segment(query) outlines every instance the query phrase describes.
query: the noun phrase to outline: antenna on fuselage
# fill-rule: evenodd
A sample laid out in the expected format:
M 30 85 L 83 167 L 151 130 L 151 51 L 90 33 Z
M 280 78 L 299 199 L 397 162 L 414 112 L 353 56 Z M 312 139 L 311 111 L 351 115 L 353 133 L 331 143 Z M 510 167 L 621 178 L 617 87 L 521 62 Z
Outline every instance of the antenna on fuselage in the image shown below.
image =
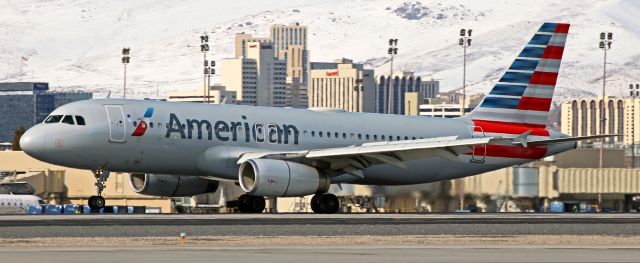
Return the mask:
M 111 92 L 112 91 L 108 91 L 108 93 L 106 97 L 108 100 L 110 98 Z

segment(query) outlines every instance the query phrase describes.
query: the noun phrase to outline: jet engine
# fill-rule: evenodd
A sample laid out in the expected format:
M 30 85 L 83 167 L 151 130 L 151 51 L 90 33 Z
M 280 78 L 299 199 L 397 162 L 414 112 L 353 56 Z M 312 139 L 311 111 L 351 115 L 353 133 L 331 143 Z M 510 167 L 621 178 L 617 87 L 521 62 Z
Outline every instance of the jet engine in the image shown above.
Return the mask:
M 263 196 L 288 197 L 293 196 L 301 196 L 318 193 L 324 193 L 330 188 L 330 178 L 326 175 L 321 173 L 315 168 L 295 162 L 281 160 L 263 159 L 250 159 L 241 164 L 239 171 L 239 182 L 242 189 L 247 193 L 252 195 Z
M 171 197 L 179 197 L 192 196 L 207 193 L 215 192 L 219 186 L 219 182 L 217 181 L 206 179 L 196 176 L 183 176 L 163 174 L 130 174 L 130 184 L 134 192 L 145 195 Z

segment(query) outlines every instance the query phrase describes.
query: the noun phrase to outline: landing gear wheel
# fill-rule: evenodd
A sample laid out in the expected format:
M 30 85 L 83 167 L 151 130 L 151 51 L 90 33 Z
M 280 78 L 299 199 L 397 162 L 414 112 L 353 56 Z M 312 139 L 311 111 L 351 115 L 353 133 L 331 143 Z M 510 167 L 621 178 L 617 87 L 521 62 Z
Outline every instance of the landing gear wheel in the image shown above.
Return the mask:
M 96 183 L 95 183 L 97 195 L 89 197 L 88 204 L 92 212 L 96 212 L 101 209 L 104 208 L 106 203 L 104 198 L 101 196 L 102 192 L 105 188 L 105 184 L 109 176 L 109 171 L 104 171 L 104 167 L 108 164 L 108 162 L 103 165 L 97 169 L 91 171 L 96 179 Z
M 312 210 L 316 213 L 332 214 L 338 212 L 340 206 L 340 202 L 336 195 L 327 193 L 323 194 L 317 194 L 312 197 L 311 202 L 311 206 Z
M 240 212 L 245 213 L 260 213 L 265 209 L 266 205 L 266 203 L 264 197 L 260 196 L 255 196 L 244 194 L 239 197 L 238 201 L 239 207 Z
M 98 210 L 104 208 L 105 204 L 105 199 L 101 196 L 91 196 L 88 201 L 88 204 L 92 211 L 93 210 Z

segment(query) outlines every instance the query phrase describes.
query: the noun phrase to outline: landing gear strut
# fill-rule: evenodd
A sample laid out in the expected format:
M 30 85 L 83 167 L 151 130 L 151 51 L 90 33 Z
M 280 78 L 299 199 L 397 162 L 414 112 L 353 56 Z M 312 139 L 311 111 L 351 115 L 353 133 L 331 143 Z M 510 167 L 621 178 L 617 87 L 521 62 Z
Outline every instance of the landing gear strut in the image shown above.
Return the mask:
M 260 213 L 264 210 L 266 205 L 265 198 L 261 196 L 256 196 L 245 194 L 244 194 L 239 197 L 238 202 L 238 209 L 243 213 Z
M 322 214 L 332 214 L 338 212 L 340 206 L 340 202 L 336 195 L 328 193 L 322 194 L 317 194 L 312 197 L 310 204 L 312 209 L 315 213 Z
M 96 183 L 95 183 L 97 194 L 96 196 L 91 196 L 88 201 L 88 204 L 91 210 L 98 210 L 104 208 L 105 204 L 105 199 L 101 196 L 102 192 L 105 188 L 105 183 L 109 176 L 109 172 L 103 170 L 104 165 L 96 170 L 92 170 L 93 175 L 96 179 Z

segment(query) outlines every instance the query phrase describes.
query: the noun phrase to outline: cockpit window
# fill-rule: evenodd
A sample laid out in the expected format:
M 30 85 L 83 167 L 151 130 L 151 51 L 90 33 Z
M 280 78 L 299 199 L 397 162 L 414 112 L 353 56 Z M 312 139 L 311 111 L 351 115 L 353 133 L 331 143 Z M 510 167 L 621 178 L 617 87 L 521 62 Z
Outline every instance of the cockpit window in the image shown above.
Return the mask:
M 85 121 L 83 117 L 81 116 L 75 116 L 77 125 L 85 125 Z
M 61 122 L 67 124 L 74 125 L 75 123 L 73 119 L 73 116 L 71 115 L 65 115 L 62 120 Z
M 51 115 L 43 122 L 46 123 L 56 123 L 60 122 L 61 118 L 62 120 L 62 115 Z

